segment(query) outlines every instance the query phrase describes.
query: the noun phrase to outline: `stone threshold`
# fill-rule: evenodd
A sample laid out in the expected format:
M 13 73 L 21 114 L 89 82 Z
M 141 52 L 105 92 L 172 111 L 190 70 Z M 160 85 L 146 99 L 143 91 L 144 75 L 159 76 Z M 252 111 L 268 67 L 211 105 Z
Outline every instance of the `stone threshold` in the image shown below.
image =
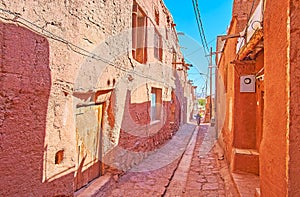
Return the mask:
M 113 185 L 115 181 L 113 179 L 113 175 L 110 173 L 106 173 L 106 174 L 97 178 L 92 181 L 87 185 L 74 193 L 74 196 L 77 197 L 90 197 L 95 196 L 104 188 L 105 188 L 110 185 Z
M 250 155 L 254 155 L 259 156 L 259 154 L 257 150 L 253 149 L 243 149 L 235 148 L 234 151 L 239 154 Z

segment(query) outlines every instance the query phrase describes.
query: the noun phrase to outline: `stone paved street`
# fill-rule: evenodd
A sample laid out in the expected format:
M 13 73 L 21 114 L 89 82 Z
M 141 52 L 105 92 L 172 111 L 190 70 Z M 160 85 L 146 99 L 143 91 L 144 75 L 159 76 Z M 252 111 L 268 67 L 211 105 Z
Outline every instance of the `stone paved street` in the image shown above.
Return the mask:
M 211 197 L 220 196 L 238 196 L 230 177 L 229 172 L 226 166 L 225 161 L 219 159 L 223 157 L 218 155 L 219 150 L 220 150 L 218 146 L 214 146 L 216 141 L 212 140 L 216 133 L 206 126 L 202 126 L 198 134 L 197 138 L 197 142 L 194 151 L 189 171 L 184 193 L 182 196 L 190 197 L 191 196 L 206 196 Z M 208 149 L 214 145 L 213 149 Z
M 198 128 L 193 125 L 185 125 L 173 138 L 165 147 L 150 156 L 140 164 L 119 178 L 113 188 L 109 188 L 106 192 L 99 192 L 96 196 L 111 196 L 115 197 L 132 196 L 193 196 L 207 196 L 211 197 L 224 196 L 237 196 L 229 175 L 228 170 L 224 169 L 225 164 L 218 159 L 217 148 L 213 139 L 214 134 L 208 125 L 202 125 Z M 183 153 L 183 148 L 185 149 Z

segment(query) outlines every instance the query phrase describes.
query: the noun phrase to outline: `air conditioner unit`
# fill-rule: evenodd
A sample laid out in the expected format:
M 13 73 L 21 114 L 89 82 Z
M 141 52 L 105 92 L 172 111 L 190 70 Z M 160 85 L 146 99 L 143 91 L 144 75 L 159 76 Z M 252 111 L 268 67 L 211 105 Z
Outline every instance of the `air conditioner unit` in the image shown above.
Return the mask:
M 248 75 L 244 76 L 241 76 L 240 79 L 240 92 L 247 92 L 251 93 L 255 92 L 255 75 Z

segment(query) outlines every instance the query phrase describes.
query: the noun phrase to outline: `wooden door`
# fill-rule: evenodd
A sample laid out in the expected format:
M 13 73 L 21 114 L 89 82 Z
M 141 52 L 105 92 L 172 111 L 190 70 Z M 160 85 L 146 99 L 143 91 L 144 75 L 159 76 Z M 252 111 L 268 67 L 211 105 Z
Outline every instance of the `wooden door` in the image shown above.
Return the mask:
M 75 177 L 75 191 L 86 185 L 91 181 L 101 175 L 101 140 L 101 131 L 102 115 L 103 105 L 93 105 L 91 106 L 85 106 L 77 108 L 76 119 L 76 132 L 77 154 L 77 169 Z

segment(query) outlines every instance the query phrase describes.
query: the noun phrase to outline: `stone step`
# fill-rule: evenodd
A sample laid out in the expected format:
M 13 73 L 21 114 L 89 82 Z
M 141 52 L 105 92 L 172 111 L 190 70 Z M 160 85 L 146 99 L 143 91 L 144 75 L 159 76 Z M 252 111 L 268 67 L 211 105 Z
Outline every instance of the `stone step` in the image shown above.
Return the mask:
M 232 171 L 234 172 L 238 171 L 255 174 L 255 175 L 259 175 L 259 154 L 257 150 L 251 149 L 241 149 L 235 148 L 233 149 L 232 164 Z

